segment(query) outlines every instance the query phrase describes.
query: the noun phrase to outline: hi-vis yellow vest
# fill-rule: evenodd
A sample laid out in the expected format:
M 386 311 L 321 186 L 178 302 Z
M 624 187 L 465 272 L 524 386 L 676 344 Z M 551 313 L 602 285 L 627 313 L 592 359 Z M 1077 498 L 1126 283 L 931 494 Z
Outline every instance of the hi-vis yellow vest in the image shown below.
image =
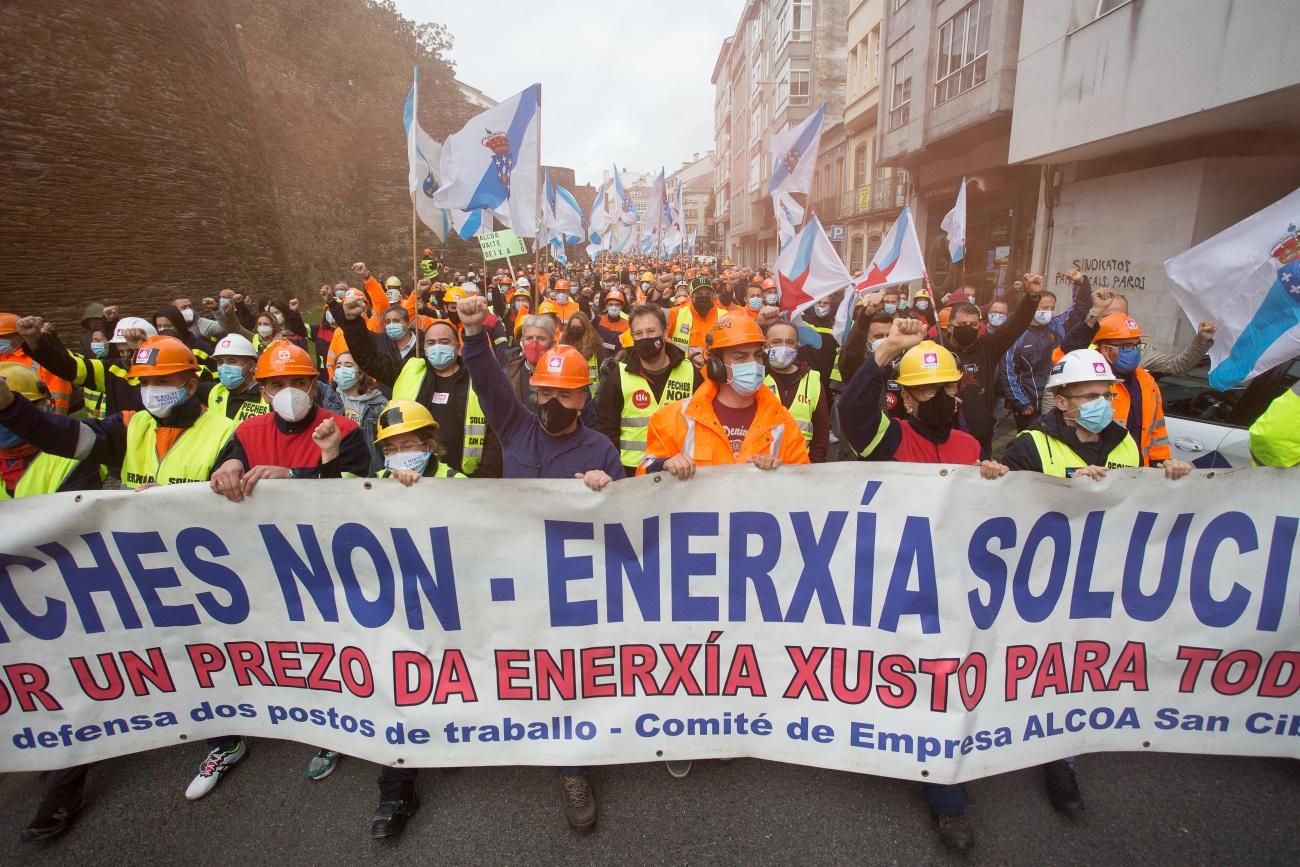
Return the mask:
M 689 353 L 691 332 L 694 324 L 695 309 L 688 304 L 679 308 L 676 318 L 676 326 L 672 331 L 670 338 L 671 342 Z
M 467 390 L 466 411 L 461 469 L 466 474 L 472 474 L 479 466 L 482 459 L 487 429 L 486 418 L 471 384 Z M 414 357 L 405 363 L 393 387 L 392 394 L 393 399 L 416 399 L 428 370 L 424 357 Z
M 240 406 L 233 420 L 238 423 L 250 418 L 264 414 L 270 411 L 270 406 L 260 397 L 256 400 L 246 400 Z M 219 383 L 211 390 L 207 404 L 210 411 L 215 411 L 226 416 L 230 397 L 230 391 L 224 384 Z
M 626 467 L 636 467 L 645 459 L 648 428 L 652 416 L 662 405 L 690 397 L 693 390 L 695 370 L 689 359 L 684 358 L 670 371 L 661 400 L 656 400 L 649 382 L 642 376 L 629 372 L 626 363 L 618 363 L 623 399 L 623 406 L 620 424 L 620 461 Z
M 439 463 L 434 472 L 433 478 L 467 478 L 464 474 L 454 471 L 451 467 L 444 463 Z M 377 478 L 393 478 L 395 474 L 390 470 L 386 468 L 381 470 L 377 474 Z
M 219 453 L 233 434 L 237 424 L 223 413 L 208 411 L 202 413 L 192 427 L 182 433 L 160 462 L 158 457 L 156 436 L 157 422 L 148 412 L 140 411 L 132 414 L 127 425 L 127 444 L 121 472 L 123 484 L 132 489 L 151 483 L 165 485 L 208 480 Z
M 1022 432 L 1021 436 L 1030 436 L 1037 448 L 1044 474 L 1065 478 L 1073 475 L 1073 471 L 1087 466 L 1086 462 L 1060 440 L 1050 436 L 1041 430 L 1033 429 Z M 1106 457 L 1106 468 L 1138 467 L 1142 464 L 1136 443 L 1131 435 L 1127 435 L 1112 450 Z
M 0 484 L 0 501 L 4 501 L 57 492 L 68 477 L 82 461 L 77 459 L 64 457 L 42 452 L 27 466 L 11 497 L 3 484 Z M 104 468 L 100 467 L 101 481 L 106 475 Z
M 821 377 L 816 370 L 810 369 L 801 380 L 794 395 L 791 405 L 787 408 L 795 420 L 805 439 L 806 444 L 810 444 L 813 436 L 813 415 L 819 404 L 822 396 Z M 764 385 L 780 400 L 779 388 L 774 378 L 770 374 L 765 378 Z

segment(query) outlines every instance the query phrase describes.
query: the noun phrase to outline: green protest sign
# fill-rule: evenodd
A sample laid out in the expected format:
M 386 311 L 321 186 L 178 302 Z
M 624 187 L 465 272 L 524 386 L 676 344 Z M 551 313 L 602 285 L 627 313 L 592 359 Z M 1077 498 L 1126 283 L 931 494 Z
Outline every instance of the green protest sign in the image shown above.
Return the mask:
M 508 229 L 492 233 L 486 233 L 479 236 L 483 256 L 484 260 L 493 260 L 525 254 L 526 250 L 524 243 L 512 230 Z

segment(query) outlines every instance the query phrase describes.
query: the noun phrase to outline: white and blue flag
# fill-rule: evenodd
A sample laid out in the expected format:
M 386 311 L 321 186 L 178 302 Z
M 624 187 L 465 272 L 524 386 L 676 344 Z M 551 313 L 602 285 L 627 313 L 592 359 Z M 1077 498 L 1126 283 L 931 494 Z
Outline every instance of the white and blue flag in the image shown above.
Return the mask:
M 619 222 L 626 226 L 635 226 L 640 216 L 633 200 L 624 188 L 616 163 L 614 169 L 613 173 L 617 203 L 616 211 L 619 215 Z
M 959 189 L 955 206 L 941 221 L 940 228 L 947 234 L 947 238 L 951 261 L 955 263 L 963 261 L 966 238 L 966 178 L 963 177 Z
M 413 82 L 405 103 L 403 113 L 403 124 L 406 137 L 408 162 L 408 190 L 415 204 L 415 209 L 421 221 L 445 243 L 451 224 L 451 218 L 447 211 L 434 205 L 433 196 L 439 185 L 439 170 L 442 148 L 420 125 L 417 117 L 418 95 L 418 65 L 413 71 Z
M 774 159 L 772 173 L 768 185 L 768 194 L 775 196 L 779 192 L 809 195 L 819 151 L 827 102 L 823 102 L 816 111 L 796 127 L 768 138 L 767 150 Z M 797 216 L 801 223 L 803 217 L 802 207 Z
M 471 212 L 482 210 L 491 211 L 520 237 L 532 238 L 537 235 L 540 209 L 538 177 L 540 164 L 539 136 L 541 84 L 536 84 L 477 115 L 444 142 L 440 164 L 441 185 L 432 196 L 434 206 Z

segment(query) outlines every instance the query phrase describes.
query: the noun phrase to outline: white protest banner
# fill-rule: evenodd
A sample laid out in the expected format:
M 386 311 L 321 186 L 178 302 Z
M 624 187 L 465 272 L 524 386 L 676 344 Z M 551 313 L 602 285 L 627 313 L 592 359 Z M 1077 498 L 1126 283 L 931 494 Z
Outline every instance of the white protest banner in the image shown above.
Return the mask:
M 508 229 L 479 235 L 483 259 L 490 261 L 525 254 L 527 251 L 524 243 L 513 230 Z
M 1105 480 L 1061 480 L 1025 473 L 987 482 L 973 468 L 839 463 L 762 472 L 750 466 L 704 471 L 687 483 L 661 476 L 620 481 L 598 494 L 573 481 L 423 480 L 409 490 L 391 480 L 267 481 L 245 503 L 231 504 L 199 484 L 142 491 L 51 495 L 0 504 L 0 771 L 49 769 L 228 733 L 295 740 L 369 760 L 408 766 L 571 765 L 745 756 L 936 782 L 960 781 L 1094 751 L 1148 750 L 1300 757 L 1300 589 L 1295 562 L 1299 505 L 1291 471 L 1262 469 L 1199 473 L 1173 483 L 1152 471 L 1112 470 Z

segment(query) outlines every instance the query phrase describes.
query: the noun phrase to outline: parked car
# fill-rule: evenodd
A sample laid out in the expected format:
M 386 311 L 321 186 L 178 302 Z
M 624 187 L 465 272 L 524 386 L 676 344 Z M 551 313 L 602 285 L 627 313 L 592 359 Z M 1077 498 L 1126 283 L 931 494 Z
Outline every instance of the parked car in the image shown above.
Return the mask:
M 1202 469 L 1252 466 L 1248 429 L 1272 401 L 1300 379 L 1300 357 L 1270 369 L 1245 384 L 1227 391 L 1217 391 L 1209 386 L 1209 360 L 1185 374 L 1168 374 L 1156 376 L 1162 392 L 1172 456 Z

